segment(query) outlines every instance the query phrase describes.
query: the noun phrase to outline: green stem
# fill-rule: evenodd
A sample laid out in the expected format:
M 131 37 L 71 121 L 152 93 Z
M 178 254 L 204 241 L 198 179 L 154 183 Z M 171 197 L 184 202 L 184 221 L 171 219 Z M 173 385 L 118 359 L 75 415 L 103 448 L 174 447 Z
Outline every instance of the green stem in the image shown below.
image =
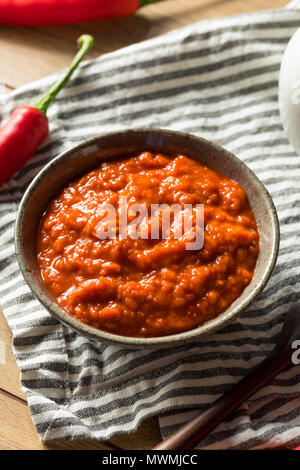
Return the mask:
M 64 87 L 82 59 L 92 46 L 94 42 L 93 36 L 86 34 L 80 36 L 77 40 L 77 44 L 80 49 L 74 58 L 69 68 L 65 74 L 63 78 L 53 85 L 49 90 L 34 106 L 35 108 L 39 109 L 42 113 L 46 115 L 47 110 L 49 106 L 52 101 L 63 87 Z
M 149 4 L 161 1 L 162 0 L 140 0 L 140 7 L 142 7 Z

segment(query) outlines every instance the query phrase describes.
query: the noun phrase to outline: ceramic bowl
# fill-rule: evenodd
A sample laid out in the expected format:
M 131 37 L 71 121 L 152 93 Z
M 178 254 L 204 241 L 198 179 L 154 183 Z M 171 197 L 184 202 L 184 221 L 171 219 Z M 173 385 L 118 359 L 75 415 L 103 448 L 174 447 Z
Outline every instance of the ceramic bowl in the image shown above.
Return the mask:
M 249 168 L 234 155 L 218 145 L 199 137 L 180 132 L 158 129 L 130 129 L 98 136 L 68 150 L 52 160 L 42 169 L 29 186 L 20 204 L 16 222 L 15 239 L 16 252 L 20 267 L 26 282 L 37 298 L 54 317 L 80 334 L 98 341 L 131 348 L 153 348 L 172 347 L 196 340 L 214 332 L 236 319 L 262 290 L 267 283 L 277 258 L 279 239 L 279 228 L 276 210 L 269 194 L 261 182 Z M 260 250 L 253 279 L 243 292 L 226 311 L 208 322 L 192 330 L 173 335 L 153 338 L 134 338 L 121 336 L 96 329 L 80 322 L 64 311 L 51 297 L 41 279 L 36 259 L 36 246 L 37 232 L 41 218 L 50 199 L 54 197 L 62 187 L 75 178 L 97 166 L 103 161 L 124 155 L 147 150 L 157 152 L 181 152 L 218 171 L 241 184 L 248 194 L 249 201 L 256 218 L 260 235 Z

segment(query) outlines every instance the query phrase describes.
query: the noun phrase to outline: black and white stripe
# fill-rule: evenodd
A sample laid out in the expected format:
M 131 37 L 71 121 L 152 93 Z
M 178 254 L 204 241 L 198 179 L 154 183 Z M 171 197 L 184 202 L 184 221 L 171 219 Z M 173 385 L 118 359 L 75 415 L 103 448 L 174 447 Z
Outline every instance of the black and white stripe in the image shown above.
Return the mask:
M 146 416 L 166 413 L 160 419 L 162 433 L 166 435 L 234 384 L 264 357 L 275 343 L 288 307 L 300 298 L 300 189 L 300 160 L 287 141 L 280 122 L 277 101 L 278 72 L 282 55 L 287 42 L 300 23 L 300 2 L 293 2 L 288 8 L 223 19 L 204 21 L 82 64 L 80 71 L 50 109 L 51 136 L 27 165 L 0 190 L 0 297 L 3 310 L 13 332 L 14 349 L 22 375 L 22 386 L 27 395 L 33 419 L 42 440 L 86 438 L 108 439 L 112 434 L 132 432 Z M 206 339 L 173 350 L 151 351 L 131 351 L 91 342 L 58 323 L 44 310 L 27 288 L 19 271 L 13 248 L 13 229 L 18 202 L 31 179 L 48 160 L 63 150 L 90 136 L 127 127 L 160 127 L 189 131 L 220 143 L 237 154 L 255 171 L 271 192 L 278 210 L 282 236 L 278 262 L 268 286 L 246 313 L 234 323 Z M 300 368 L 295 367 L 282 373 L 258 393 L 201 443 L 202 448 L 252 448 L 290 446 L 300 441 Z M 33 101 L 57 79 L 57 74 L 21 88 L 0 99 L 3 121 L 15 106 Z

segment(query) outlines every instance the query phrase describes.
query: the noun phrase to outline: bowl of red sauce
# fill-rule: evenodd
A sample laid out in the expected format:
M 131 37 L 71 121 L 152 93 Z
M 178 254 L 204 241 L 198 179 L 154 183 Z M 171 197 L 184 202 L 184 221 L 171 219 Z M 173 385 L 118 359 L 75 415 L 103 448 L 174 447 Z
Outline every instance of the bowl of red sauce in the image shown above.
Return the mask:
M 120 131 L 96 137 L 66 151 L 47 164 L 31 183 L 21 201 L 17 218 L 15 236 L 16 253 L 23 276 L 36 297 L 55 318 L 79 333 L 93 339 L 130 348 L 150 348 L 171 347 L 194 341 L 223 327 L 239 316 L 261 291 L 269 279 L 277 257 L 279 241 L 279 229 L 276 211 L 269 193 L 251 170 L 235 156 L 220 146 L 199 137 L 179 132 L 157 129 L 137 129 Z

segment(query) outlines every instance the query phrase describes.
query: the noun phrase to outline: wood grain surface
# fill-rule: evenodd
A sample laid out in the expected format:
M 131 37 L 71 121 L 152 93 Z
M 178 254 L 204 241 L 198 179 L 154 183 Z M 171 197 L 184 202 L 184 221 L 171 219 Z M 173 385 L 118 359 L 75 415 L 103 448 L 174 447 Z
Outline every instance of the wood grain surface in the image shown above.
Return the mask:
M 35 28 L 15 27 L 0 25 L 0 85 L 7 92 L 30 81 L 37 79 L 66 67 L 74 54 L 74 45 L 77 37 L 83 33 L 91 33 L 95 38 L 95 46 L 87 58 L 91 58 L 164 33 L 202 19 L 225 16 L 284 6 L 288 0 L 170 0 L 165 2 L 150 5 L 140 10 L 135 16 L 107 21 L 56 27 L 52 26 Z M 160 439 L 159 427 L 156 418 L 145 420 L 136 433 L 112 438 L 109 442 L 89 441 L 58 442 L 47 446 L 40 442 L 31 420 L 25 396 L 20 387 L 18 370 L 11 346 L 11 333 L 0 310 L 0 340 L 5 344 L 6 354 L 6 364 L 0 364 L 0 450 L 9 449 L 133 449 L 151 449 Z

